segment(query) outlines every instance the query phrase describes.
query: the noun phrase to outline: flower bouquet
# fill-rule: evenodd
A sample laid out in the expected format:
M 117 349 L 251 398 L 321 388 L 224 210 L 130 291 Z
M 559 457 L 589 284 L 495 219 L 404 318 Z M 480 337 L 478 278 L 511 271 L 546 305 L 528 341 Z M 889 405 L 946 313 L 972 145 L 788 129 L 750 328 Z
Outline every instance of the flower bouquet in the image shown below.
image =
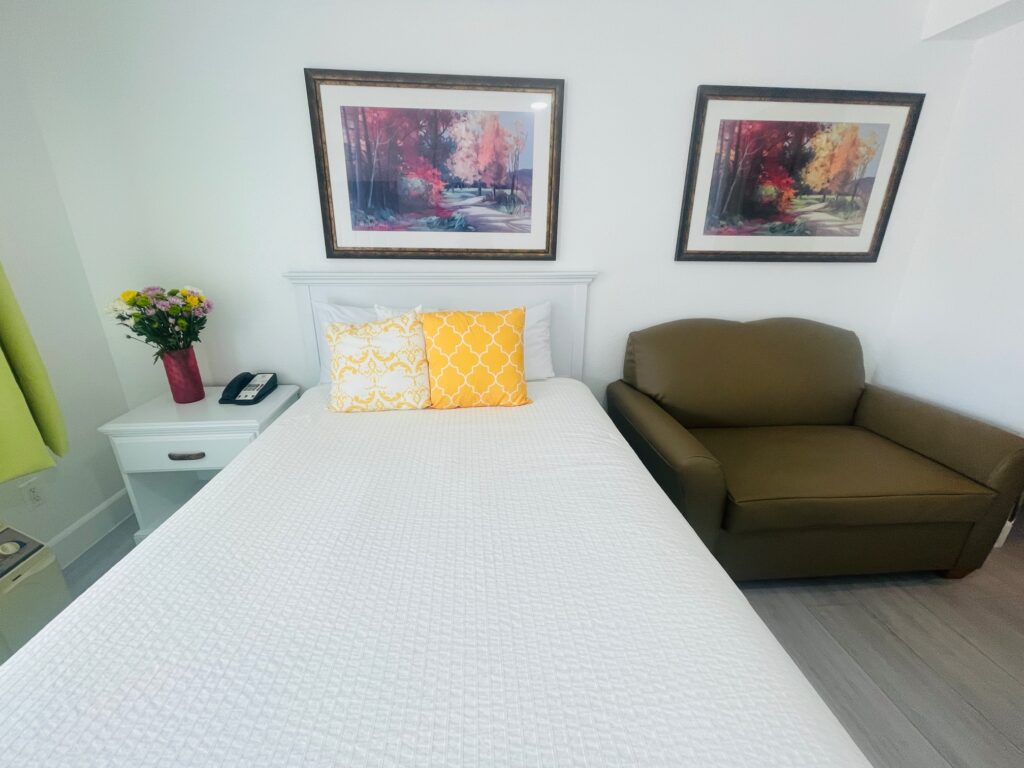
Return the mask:
M 199 337 L 213 308 L 213 304 L 200 289 L 189 287 L 167 289 L 157 286 L 150 286 L 140 291 L 126 290 L 111 306 L 111 312 L 120 325 L 131 331 L 127 338 L 140 340 L 155 349 L 154 358 L 163 361 L 173 399 L 179 403 L 200 401 L 205 396 L 192 344 L 199 343 Z

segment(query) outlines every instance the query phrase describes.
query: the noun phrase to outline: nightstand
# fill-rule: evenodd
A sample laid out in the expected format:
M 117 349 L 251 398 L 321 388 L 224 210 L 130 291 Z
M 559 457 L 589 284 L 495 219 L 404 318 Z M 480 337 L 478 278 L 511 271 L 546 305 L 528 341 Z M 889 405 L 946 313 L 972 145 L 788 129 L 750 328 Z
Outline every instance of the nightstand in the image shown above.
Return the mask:
M 139 526 L 135 539 L 139 542 L 173 514 L 298 398 L 299 388 L 293 385 L 281 385 L 258 404 L 249 406 L 223 405 L 218 403 L 223 387 L 207 387 L 205 400 L 187 404 L 175 404 L 168 393 L 146 403 L 100 427 L 99 431 L 109 437 Z

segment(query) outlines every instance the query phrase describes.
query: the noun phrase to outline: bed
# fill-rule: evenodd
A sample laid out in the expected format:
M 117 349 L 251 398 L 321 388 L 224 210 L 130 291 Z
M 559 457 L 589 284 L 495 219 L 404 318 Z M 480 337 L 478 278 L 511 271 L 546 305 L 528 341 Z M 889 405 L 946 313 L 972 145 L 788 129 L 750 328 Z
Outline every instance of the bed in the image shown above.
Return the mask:
M 62 766 L 557 766 L 867 766 L 855 745 L 628 447 L 584 383 L 562 377 L 529 384 L 533 405 L 517 408 L 342 414 L 325 412 L 326 387 L 314 386 L 203 490 L 0 668 L 0 751 L 4 764 Z

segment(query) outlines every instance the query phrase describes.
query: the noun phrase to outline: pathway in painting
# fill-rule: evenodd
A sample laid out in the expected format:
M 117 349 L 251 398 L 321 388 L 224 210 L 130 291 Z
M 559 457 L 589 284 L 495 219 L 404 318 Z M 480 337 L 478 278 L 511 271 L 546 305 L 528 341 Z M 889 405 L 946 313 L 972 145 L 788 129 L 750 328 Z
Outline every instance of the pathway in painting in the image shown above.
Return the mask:
M 793 212 L 795 220 L 801 223 L 806 227 L 807 233 L 813 236 L 856 236 L 860 234 L 862 223 L 860 219 L 852 221 L 841 217 L 829 212 L 827 202 L 810 203 L 802 207 L 797 207 L 798 202 L 794 200 L 794 208 Z
M 453 212 L 458 212 L 474 231 L 520 233 L 529 233 L 531 229 L 531 218 L 527 215 L 509 214 L 495 208 L 493 202 L 488 201 L 486 195 L 478 195 L 475 190 L 451 190 L 444 193 L 440 202 L 441 206 Z

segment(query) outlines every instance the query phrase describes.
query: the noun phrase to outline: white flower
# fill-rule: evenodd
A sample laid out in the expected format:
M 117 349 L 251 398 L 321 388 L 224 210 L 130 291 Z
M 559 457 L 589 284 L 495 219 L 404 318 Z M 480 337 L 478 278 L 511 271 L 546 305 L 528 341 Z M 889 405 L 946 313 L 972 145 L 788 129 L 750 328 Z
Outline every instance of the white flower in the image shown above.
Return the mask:
M 119 298 L 107 305 L 106 312 L 111 315 L 128 314 L 130 310 L 129 304 Z
M 191 293 L 201 295 L 205 295 L 202 289 L 192 286 L 187 285 L 183 286 L 181 290 L 187 291 Z

